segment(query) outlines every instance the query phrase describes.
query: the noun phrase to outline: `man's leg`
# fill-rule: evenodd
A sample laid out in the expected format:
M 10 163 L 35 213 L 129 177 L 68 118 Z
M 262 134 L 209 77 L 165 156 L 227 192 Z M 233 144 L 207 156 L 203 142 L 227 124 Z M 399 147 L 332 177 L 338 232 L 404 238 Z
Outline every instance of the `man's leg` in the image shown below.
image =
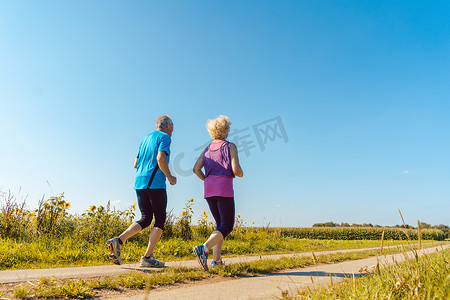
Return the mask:
M 119 239 L 123 242 L 121 243 L 125 243 L 125 241 L 136 234 L 142 230 L 142 227 L 136 222 L 135 222 L 131 224 L 128 229 L 125 230 L 119 237 Z
M 153 253 L 154 249 L 160 238 L 162 234 L 166 218 L 167 194 L 165 189 L 150 189 L 150 201 L 155 217 L 155 223 L 150 235 L 149 239 L 149 243 L 144 257 L 150 257 Z
M 126 240 L 140 231 L 151 223 L 153 215 L 153 211 L 150 202 L 150 196 L 148 190 L 136 190 L 137 197 L 138 201 L 138 205 L 142 215 L 142 219 L 137 222 L 132 223 L 127 230 L 125 230 L 120 236 L 111 239 L 106 242 L 106 246 L 109 252 L 108 258 L 115 264 L 121 264 L 122 262 L 120 257 L 122 248 Z
M 145 228 L 151 223 L 153 216 L 153 209 L 151 204 L 150 195 L 150 190 L 146 189 L 141 190 L 136 190 L 136 193 L 138 202 L 138 206 L 141 212 L 142 216 L 140 220 L 131 224 L 128 229 L 123 232 L 119 237 L 123 244 L 125 241 Z
M 153 253 L 155 247 L 159 240 L 161 236 L 163 231 L 161 228 L 153 227 L 149 238 L 149 242 L 145 255 L 145 257 L 150 257 Z

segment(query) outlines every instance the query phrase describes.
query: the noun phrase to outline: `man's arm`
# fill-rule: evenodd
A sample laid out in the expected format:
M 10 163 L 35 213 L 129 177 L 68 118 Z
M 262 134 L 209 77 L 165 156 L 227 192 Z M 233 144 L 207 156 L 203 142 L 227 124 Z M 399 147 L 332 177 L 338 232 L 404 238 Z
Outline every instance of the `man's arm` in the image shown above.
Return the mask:
M 136 158 L 134 162 L 134 168 L 137 168 L 138 160 L 138 158 Z
M 167 159 L 167 155 L 165 151 L 159 151 L 157 157 L 157 162 L 159 167 L 169 181 L 171 185 L 175 185 L 177 181 L 177 178 L 171 175 L 168 165 Z

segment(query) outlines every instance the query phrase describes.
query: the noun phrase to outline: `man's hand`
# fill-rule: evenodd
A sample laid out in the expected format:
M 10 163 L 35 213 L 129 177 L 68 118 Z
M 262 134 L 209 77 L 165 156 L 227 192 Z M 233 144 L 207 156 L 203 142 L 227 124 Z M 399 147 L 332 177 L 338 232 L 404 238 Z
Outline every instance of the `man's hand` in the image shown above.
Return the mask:
M 175 185 L 177 182 L 177 178 L 174 176 L 169 176 L 168 179 L 171 185 Z

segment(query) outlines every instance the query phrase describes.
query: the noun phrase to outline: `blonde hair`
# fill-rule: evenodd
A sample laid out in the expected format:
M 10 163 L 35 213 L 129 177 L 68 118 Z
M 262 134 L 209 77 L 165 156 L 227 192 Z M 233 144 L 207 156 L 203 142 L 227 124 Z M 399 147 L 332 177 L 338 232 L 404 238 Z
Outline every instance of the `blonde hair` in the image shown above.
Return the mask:
M 225 140 L 228 136 L 230 129 L 231 122 L 227 116 L 220 115 L 218 118 L 212 120 L 208 120 L 206 126 L 208 132 L 212 139 Z
M 172 123 L 172 122 L 171 118 L 167 115 L 164 115 L 164 114 L 159 117 L 158 117 L 156 121 L 156 125 L 157 129 L 161 129 L 165 127 L 168 123 Z

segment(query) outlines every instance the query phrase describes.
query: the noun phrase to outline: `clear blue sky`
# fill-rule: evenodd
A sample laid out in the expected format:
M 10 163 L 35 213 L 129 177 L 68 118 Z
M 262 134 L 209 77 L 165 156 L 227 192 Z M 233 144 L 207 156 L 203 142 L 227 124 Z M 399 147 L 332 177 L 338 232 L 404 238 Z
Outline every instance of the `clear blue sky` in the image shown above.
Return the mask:
M 247 155 L 240 149 L 245 178 L 235 180 L 237 210 L 248 224 L 279 226 L 306 226 L 325 221 L 390 225 L 402 223 L 397 210 L 401 209 L 407 223 L 415 225 L 418 219 L 431 224 L 449 224 L 450 196 L 450 2 L 445 1 L 26 1 L 0 1 L 0 186 L 3 191 L 28 195 L 29 208 L 35 208 L 38 199 L 63 192 L 72 204 L 71 213 L 80 213 L 93 204 L 104 205 L 110 199 L 120 210 L 135 202 L 133 162 L 141 139 L 155 128 L 154 121 L 162 113 L 170 114 L 176 124 L 172 144 L 172 163 L 176 155 L 185 154 L 177 167 L 189 171 L 200 151 L 194 151 L 209 140 L 204 122 L 221 114 L 231 117 L 232 129 L 245 130 L 254 146 Z M 178 174 L 178 185 L 168 187 L 169 207 L 179 214 L 187 199 L 194 198 L 195 221 L 207 206 L 202 198 L 202 182 L 195 177 Z M 266 140 L 263 151 L 256 139 L 253 126 L 274 118 L 283 123 L 287 140 L 279 136 Z

